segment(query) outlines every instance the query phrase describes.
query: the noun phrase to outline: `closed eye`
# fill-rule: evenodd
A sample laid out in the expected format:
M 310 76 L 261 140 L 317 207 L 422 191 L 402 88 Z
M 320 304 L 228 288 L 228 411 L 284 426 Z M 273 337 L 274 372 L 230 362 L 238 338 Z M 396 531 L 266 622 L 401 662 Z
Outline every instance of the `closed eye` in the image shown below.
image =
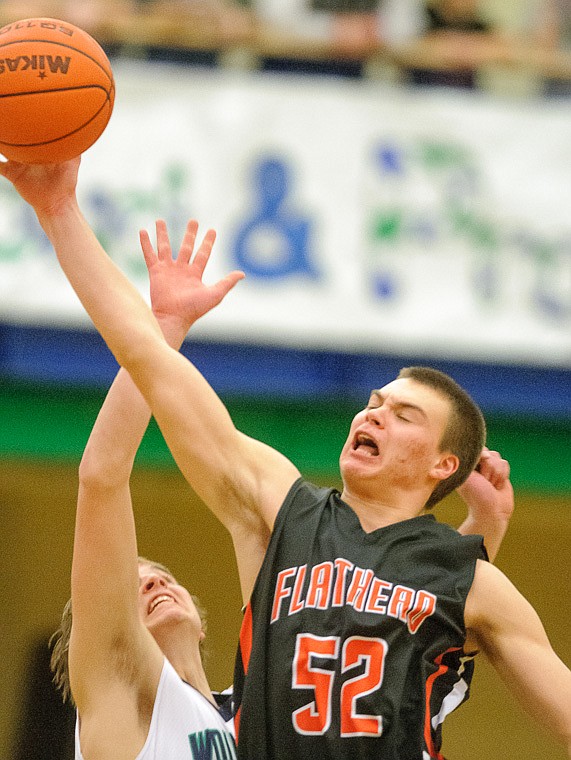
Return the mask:
M 366 408 L 368 410 L 372 410 L 380 408 L 383 404 L 383 400 L 377 391 L 372 391 L 369 398 Z

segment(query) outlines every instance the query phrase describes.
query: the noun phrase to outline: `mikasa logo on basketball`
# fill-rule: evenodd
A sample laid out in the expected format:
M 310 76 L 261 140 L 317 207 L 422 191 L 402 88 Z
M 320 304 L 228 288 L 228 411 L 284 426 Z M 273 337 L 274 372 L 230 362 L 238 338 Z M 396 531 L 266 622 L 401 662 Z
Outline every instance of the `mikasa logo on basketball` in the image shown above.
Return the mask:
M 17 22 L 6 26 L 0 29 L 0 35 L 7 33 L 14 30 L 35 28 L 42 29 L 48 29 L 60 32 L 68 37 L 72 37 L 74 33 L 74 29 L 50 21 L 35 19 L 31 19 L 23 22 Z
M 37 76 L 44 77 L 49 73 L 56 74 L 67 74 L 71 60 L 70 56 L 64 57 L 58 55 L 54 56 L 48 55 L 34 55 L 30 56 L 19 56 L 15 58 L 10 58 L 0 59 L 0 75 L 6 73 L 21 71 L 37 72 Z

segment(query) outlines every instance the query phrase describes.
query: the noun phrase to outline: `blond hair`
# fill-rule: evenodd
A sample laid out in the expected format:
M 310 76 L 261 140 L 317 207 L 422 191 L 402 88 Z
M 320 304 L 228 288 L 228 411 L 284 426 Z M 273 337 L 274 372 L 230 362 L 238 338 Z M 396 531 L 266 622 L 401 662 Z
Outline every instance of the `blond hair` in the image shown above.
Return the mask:
M 53 682 L 61 692 L 64 703 L 69 700 L 74 705 L 73 696 L 71 692 L 69 670 L 69 645 L 72 627 L 72 602 L 70 598 L 64 607 L 59 627 L 52 635 L 49 640 L 49 646 L 51 650 L 50 665 L 53 675 Z M 199 615 L 203 632 L 206 634 L 207 626 L 206 613 L 197 596 L 191 595 L 193 601 Z M 156 569 L 174 577 L 170 570 L 163 564 L 142 557 L 138 557 L 138 562 L 148 564 Z M 201 657 L 203 665 L 207 656 L 207 651 L 202 638 L 199 644 Z

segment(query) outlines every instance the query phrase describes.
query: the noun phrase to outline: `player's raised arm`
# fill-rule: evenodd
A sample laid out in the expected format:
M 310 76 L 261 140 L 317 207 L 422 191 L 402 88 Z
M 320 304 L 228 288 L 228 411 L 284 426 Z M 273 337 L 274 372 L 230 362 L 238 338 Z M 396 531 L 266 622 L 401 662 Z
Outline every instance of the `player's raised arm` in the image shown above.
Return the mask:
M 176 313 L 177 307 L 194 322 L 206 311 L 216 305 L 243 276 L 241 272 L 232 272 L 210 288 L 202 283 L 202 277 L 212 249 L 214 238 L 212 231 L 207 234 L 190 265 L 190 260 L 198 225 L 193 221 L 188 223 L 185 236 L 178 257 L 173 257 L 165 221 L 159 220 L 156 224 L 156 251 L 146 230 L 140 232 L 141 246 L 150 277 L 151 299 L 153 310 L 169 343 L 174 344 L 170 339 L 171 331 L 177 341 L 181 332 L 180 322 Z M 233 541 L 244 604 L 249 599 L 269 541 L 269 528 L 255 509 L 241 509 L 241 519 L 227 523 Z M 251 445 L 261 456 L 267 452 L 273 457 L 273 451 L 257 441 L 251 441 L 239 433 L 245 445 Z M 231 494 L 222 497 L 230 501 Z M 177 295 L 174 301 L 173 291 Z
M 134 459 L 151 416 L 150 409 L 126 371 L 121 369 L 112 385 L 92 430 L 81 462 L 72 571 L 73 622 L 69 655 L 69 669 L 73 696 L 84 725 L 94 711 L 99 716 L 100 705 L 109 701 L 110 692 L 120 688 L 122 674 L 113 665 L 118 654 L 114 651 L 118 641 L 130 642 L 122 657 L 130 658 L 132 670 L 138 677 L 138 689 L 155 687 L 162 668 L 163 656 L 144 628 L 140 615 L 138 593 L 139 578 L 137 545 L 129 484 Z M 205 240 L 192 259 L 196 229 L 192 227 L 187 231 L 177 259 L 171 256 L 167 238 L 168 255 L 160 261 L 150 261 L 151 304 L 168 344 L 178 350 L 192 324 L 218 303 L 243 275 L 235 271 L 211 287 L 202 283 L 202 276 L 212 248 L 212 239 Z
M 225 407 L 198 370 L 186 359 L 166 344 L 157 321 L 136 289 L 105 253 L 80 210 L 76 196 L 76 188 L 79 159 L 58 165 L 24 165 L 11 162 L 0 164 L 0 173 L 12 182 L 22 197 L 33 207 L 42 226 L 55 249 L 60 265 L 94 323 L 121 366 L 126 368 L 146 399 L 181 470 L 199 496 L 229 528 L 262 518 L 265 525 L 271 527 L 285 495 L 299 473 L 294 465 L 276 451 L 239 433 L 234 426 Z

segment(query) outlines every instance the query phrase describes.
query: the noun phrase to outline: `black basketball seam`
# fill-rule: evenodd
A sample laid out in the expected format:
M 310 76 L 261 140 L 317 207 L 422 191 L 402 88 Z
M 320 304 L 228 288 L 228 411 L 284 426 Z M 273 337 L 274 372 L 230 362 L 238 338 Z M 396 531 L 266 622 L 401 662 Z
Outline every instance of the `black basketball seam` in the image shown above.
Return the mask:
M 110 102 L 110 100 L 108 96 L 101 107 L 90 119 L 74 130 L 55 138 L 35 143 L 12 143 L 0 140 L 0 146 L 3 146 L 19 148 L 32 148 L 59 142 L 81 131 L 100 115 L 102 111 Z M 102 132 L 98 135 L 101 136 Z
M 31 95 L 35 96 L 48 95 L 55 93 L 88 89 L 101 89 L 106 95 L 108 100 L 110 100 L 110 96 L 114 89 L 108 90 L 100 84 L 87 84 L 81 85 L 63 87 L 59 87 L 55 89 L 17 92 L 4 94 L 0 94 L 0 99 L 15 97 L 23 97 Z
M 26 38 L 17 40 L 1 43 L 0 44 L 0 48 L 6 47 L 10 45 L 32 42 L 39 42 L 51 44 L 66 48 L 82 55 L 90 60 L 98 66 L 105 74 L 111 83 L 113 82 L 113 77 L 97 59 L 81 50 L 70 45 L 64 43 L 51 40 L 31 38 Z M 105 56 L 105 53 L 101 47 L 101 51 Z

